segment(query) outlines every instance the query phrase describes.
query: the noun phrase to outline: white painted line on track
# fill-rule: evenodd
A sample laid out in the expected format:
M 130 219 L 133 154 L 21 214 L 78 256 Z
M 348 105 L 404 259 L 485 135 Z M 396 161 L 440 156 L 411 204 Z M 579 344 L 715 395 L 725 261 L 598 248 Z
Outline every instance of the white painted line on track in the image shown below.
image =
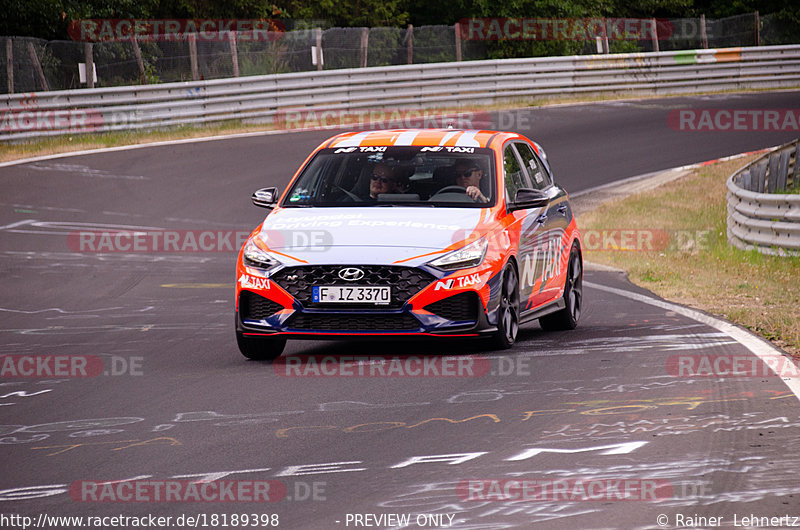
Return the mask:
M 591 288 L 611 293 L 674 312 L 712 327 L 728 335 L 756 355 L 771 368 L 766 359 L 784 355 L 782 352 L 763 339 L 743 329 L 723 320 L 686 307 L 629 291 L 584 281 L 584 285 Z M 800 402 L 800 380 L 793 378 L 782 378 L 783 382 Z
M 0 230 L 4 230 L 36 222 L 38 221 L 34 220 L 28 219 L 30 220 L 23 220 L 12 223 L 4 226 L 0 226 Z

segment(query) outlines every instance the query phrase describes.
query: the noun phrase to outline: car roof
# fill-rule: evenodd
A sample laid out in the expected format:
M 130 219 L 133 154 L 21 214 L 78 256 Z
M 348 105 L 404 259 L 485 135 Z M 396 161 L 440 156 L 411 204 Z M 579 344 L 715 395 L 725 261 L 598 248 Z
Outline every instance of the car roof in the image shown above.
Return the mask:
M 476 147 L 483 148 L 501 144 L 507 139 L 512 138 L 523 139 L 518 133 L 483 130 L 451 129 L 388 129 L 390 130 L 354 131 L 340 134 L 332 138 L 322 145 L 327 148 L 381 146 L 443 146 Z

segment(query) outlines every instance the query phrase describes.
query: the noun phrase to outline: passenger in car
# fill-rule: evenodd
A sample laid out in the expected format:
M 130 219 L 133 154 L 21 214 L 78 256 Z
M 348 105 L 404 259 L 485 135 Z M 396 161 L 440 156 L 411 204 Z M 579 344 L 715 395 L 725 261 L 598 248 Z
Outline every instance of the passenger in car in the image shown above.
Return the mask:
M 384 163 L 379 163 L 374 166 L 370 180 L 369 191 L 369 200 L 377 200 L 379 194 L 398 193 L 402 193 L 405 191 L 401 184 L 394 168 Z

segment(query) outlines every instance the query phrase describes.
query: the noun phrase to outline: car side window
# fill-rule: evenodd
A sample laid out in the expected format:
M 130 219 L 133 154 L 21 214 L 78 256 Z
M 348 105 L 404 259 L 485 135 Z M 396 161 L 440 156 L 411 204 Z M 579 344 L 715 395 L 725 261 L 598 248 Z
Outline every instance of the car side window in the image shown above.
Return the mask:
M 530 177 L 531 184 L 534 189 L 545 189 L 552 184 L 551 180 L 546 170 L 543 165 L 538 159 L 535 154 L 527 143 L 518 142 L 514 144 L 527 171 Z
M 516 195 L 517 190 L 526 186 L 526 182 L 525 175 L 519 163 L 512 144 L 508 144 L 504 150 L 504 178 L 506 194 L 508 202 L 513 202 Z

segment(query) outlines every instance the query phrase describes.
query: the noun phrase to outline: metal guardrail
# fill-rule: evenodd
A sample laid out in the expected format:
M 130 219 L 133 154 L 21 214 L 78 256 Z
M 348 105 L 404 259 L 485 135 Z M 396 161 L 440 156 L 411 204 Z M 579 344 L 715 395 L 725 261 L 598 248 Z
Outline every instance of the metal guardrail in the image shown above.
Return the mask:
M 761 253 L 775 255 L 800 255 L 800 138 L 766 154 L 734 173 L 727 181 L 727 236 L 730 243 L 739 248 L 747 250 L 755 249 Z M 794 194 L 780 193 L 794 189 Z
M 800 86 L 800 45 L 580 56 L 441 63 L 295 73 L 155 85 L 41 92 L 0 96 L 0 141 L 90 131 L 112 131 L 239 119 L 270 121 L 288 109 L 315 109 L 331 111 L 355 111 L 361 109 L 463 108 L 470 105 L 485 105 L 504 100 L 523 100 L 539 96 L 574 94 L 670 95 L 715 90 L 786 88 Z

